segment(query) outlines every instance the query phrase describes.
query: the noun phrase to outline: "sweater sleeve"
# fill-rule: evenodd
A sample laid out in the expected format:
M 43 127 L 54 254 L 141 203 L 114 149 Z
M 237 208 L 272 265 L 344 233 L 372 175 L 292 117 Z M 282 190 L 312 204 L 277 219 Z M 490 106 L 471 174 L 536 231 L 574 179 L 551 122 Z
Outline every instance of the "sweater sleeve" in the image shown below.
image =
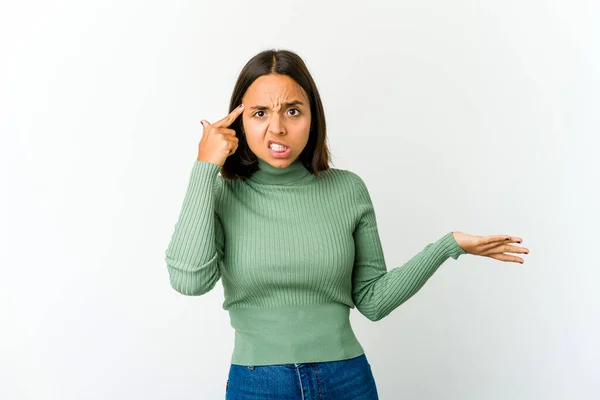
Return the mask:
M 177 291 L 185 295 L 198 296 L 206 293 L 212 289 L 221 276 L 220 267 L 224 252 L 224 234 L 220 220 L 215 210 L 215 204 L 219 198 L 223 183 L 221 178 L 217 176 L 221 168 L 219 165 L 205 161 L 195 161 L 188 184 L 182 207 L 168 246 L 165 252 L 165 259 L 170 277 L 171 286 Z
M 466 253 L 455 240 L 452 232 L 447 233 L 435 242 L 427 244 L 424 249 L 415 255 L 403 265 L 387 271 L 377 226 L 375 211 L 367 188 L 364 182 L 358 175 L 353 173 L 355 181 L 355 199 L 358 210 L 358 220 L 353 233 L 355 244 L 355 257 L 352 276 L 352 297 L 357 309 L 371 321 L 378 321 L 386 316 L 416 293 L 434 273 L 442 263 L 450 257 L 456 260 L 460 255 Z

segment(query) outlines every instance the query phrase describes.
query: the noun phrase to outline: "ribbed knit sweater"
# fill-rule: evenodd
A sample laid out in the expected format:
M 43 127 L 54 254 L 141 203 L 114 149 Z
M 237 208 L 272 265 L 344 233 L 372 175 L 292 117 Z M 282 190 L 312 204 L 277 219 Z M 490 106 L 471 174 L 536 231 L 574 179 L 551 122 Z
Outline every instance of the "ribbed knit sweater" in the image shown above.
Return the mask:
M 297 160 L 285 168 L 276 168 L 259 158 L 259 169 L 248 179 L 226 180 L 219 175 L 221 165 L 195 160 L 177 223 L 165 253 L 171 286 L 183 295 L 196 296 L 208 293 L 220 279 L 224 290 L 223 310 L 228 310 L 235 337 L 231 363 L 241 365 L 265 365 L 343 360 L 363 354 L 364 350 L 355 336 L 349 321 L 350 308 L 355 308 L 372 322 L 382 319 L 417 292 L 445 260 L 465 254 L 450 232 L 426 246 L 403 265 L 387 270 L 373 206 L 366 184 L 357 174 L 348 170 L 332 168 L 315 177 Z

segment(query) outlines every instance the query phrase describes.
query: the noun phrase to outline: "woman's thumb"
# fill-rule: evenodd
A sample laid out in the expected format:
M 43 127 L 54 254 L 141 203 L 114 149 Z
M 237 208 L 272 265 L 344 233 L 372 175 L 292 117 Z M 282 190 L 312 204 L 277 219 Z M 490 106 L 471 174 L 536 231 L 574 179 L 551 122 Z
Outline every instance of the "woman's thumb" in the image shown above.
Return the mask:
M 210 125 L 209 122 L 203 119 L 200 121 L 203 126 L 205 127 L 209 125 Z

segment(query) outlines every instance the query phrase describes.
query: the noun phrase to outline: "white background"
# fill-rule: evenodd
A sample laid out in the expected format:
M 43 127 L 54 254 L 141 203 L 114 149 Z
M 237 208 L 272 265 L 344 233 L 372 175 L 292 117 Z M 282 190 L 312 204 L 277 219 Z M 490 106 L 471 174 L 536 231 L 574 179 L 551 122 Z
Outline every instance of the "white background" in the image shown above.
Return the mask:
M 600 126 L 600 7 L 596 1 L 363 1 L 359 2 L 307 1 L 64 1 L 3 1 L 0 10 L 1 247 L 0 304 L 0 399 L 222 399 L 234 341 L 220 283 L 204 297 L 184 297 L 170 287 L 164 254 L 177 219 L 201 135 L 200 118 L 215 121 L 224 117 L 237 75 L 250 57 L 267 48 L 295 50 L 306 62 L 320 90 L 325 108 L 334 167 L 355 171 L 366 181 L 374 203 L 388 269 L 400 266 L 422 248 L 453 229 L 475 235 L 509 234 L 522 237 L 529 251 L 524 265 L 469 255 L 445 263 L 415 296 L 378 323 L 371 322 L 353 309 L 351 322 L 372 366 L 381 399 L 600 399 L 600 312 L 598 244 L 600 166 L 597 160 Z

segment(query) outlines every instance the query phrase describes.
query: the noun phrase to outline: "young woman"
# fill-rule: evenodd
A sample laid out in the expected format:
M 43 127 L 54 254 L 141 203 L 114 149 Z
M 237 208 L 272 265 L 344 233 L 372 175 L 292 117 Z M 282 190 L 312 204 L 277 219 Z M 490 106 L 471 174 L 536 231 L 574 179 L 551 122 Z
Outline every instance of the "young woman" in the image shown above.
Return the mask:
M 231 324 L 235 331 L 235 341 L 226 388 L 226 399 L 378 399 L 377 388 L 366 356 L 350 325 L 349 312 L 354 307 L 372 322 L 382 319 L 417 292 L 444 261 L 467 253 L 513 262 L 523 262 L 522 258 L 504 253 L 527 253 L 527 249 L 510 244 L 522 242 L 520 238 L 506 235 L 474 236 L 459 232 L 448 232 L 402 265 L 388 271 L 378 233 L 374 208 L 366 185 L 358 175 L 348 170 L 330 168 L 324 111 L 316 85 L 302 59 L 294 52 L 269 50 L 257 54 L 242 69 L 232 94 L 228 116 L 212 124 L 202 119 L 203 133 L 180 214 L 166 252 L 166 260 L 172 287 L 182 294 L 196 296 L 208 293 L 221 278 L 225 299 L 222 307 L 229 312 Z

